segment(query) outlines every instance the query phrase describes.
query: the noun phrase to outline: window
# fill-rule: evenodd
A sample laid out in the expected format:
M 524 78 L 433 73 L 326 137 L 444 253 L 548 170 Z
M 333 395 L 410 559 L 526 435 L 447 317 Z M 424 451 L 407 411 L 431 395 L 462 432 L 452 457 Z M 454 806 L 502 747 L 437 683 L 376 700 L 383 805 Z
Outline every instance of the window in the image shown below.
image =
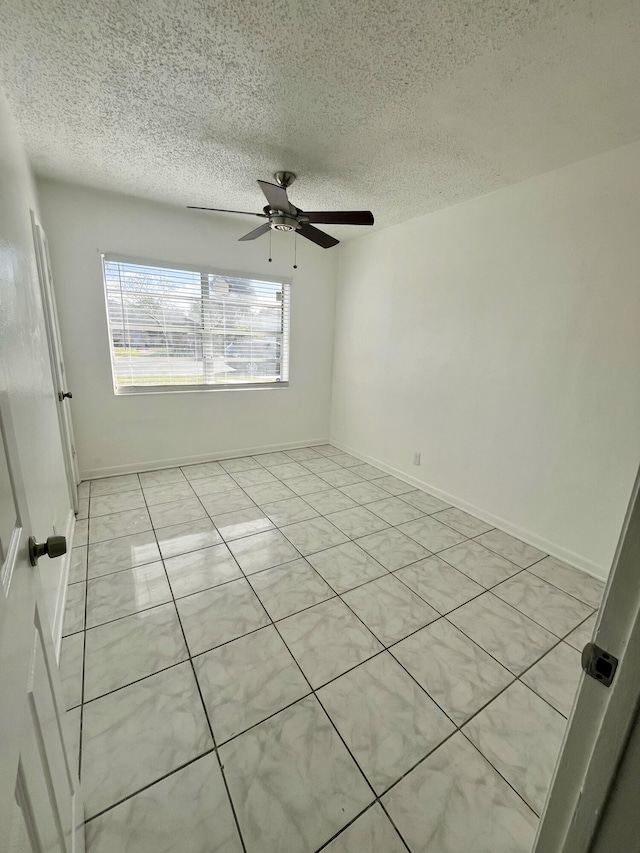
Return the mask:
M 224 387 L 276 386 L 288 382 L 289 320 L 290 286 L 288 282 L 246 278 L 194 267 L 161 267 L 103 255 L 105 290 L 115 393 L 120 394 L 148 391 L 193 390 Z

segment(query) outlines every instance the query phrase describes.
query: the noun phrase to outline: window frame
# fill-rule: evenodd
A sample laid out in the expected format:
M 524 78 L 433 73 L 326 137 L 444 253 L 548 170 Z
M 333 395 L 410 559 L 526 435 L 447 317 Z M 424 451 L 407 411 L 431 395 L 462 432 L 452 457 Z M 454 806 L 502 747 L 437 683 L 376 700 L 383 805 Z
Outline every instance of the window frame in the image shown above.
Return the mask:
M 125 397 L 134 395 L 234 391 L 266 391 L 287 389 L 290 384 L 290 347 L 292 296 L 292 278 L 287 276 L 273 276 L 219 268 L 206 265 L 159 260 L 98 250 L 100 258 L 104 301 L 106 333 L 109 352 L 113 392 L 115 397 Z M 287 310 L 283 307 L 283 326 L 281 345 L 281 360 L 287 364 L 287 381 L 234 383 L 224 384 L 118 386 L 116 379 L 116 369 L 111 324 L 109 316 L 107 280 L 105 266 L 107 262 L 122 263 L 160 269 L 166 269 L 256 281 L 278 284 L 283 286 L 283 299 L 287 304 Z

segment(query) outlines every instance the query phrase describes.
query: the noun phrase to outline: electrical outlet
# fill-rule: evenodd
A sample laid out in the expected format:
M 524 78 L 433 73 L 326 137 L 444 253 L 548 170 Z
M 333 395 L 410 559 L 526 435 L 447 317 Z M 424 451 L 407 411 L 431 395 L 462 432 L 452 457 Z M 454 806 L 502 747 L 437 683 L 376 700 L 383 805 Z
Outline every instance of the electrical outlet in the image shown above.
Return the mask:
M 419 452 L 414 452 L 413 457 L 413 464 L 416 466 L 420 466 L 421 462 L 421 453 Z

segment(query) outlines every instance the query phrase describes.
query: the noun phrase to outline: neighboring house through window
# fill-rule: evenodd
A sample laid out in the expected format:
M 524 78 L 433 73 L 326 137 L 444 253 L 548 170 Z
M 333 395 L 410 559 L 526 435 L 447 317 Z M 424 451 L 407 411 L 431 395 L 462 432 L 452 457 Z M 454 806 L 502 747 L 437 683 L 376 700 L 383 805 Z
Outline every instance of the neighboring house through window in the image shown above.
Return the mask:
M 163 266 L 104 255 L 103 262 L 107 313 L 115 394 L 155 391 L 196 390 L 230 387 L 282 386 L 288 382 L 290 299 L 290 283 L 284 280 L 267 280 L 251 276 L 245 277 L 195 266 Z

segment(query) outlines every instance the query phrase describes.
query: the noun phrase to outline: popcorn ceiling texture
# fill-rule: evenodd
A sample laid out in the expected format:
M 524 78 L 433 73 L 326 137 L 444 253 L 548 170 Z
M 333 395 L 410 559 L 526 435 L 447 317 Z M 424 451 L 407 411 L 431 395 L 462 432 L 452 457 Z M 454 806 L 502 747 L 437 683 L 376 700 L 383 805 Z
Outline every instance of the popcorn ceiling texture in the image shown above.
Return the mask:
M 0 77 L 39 175 L 169 202 L 259 210 L 264 202 L 255 181 L 285 167 L 300 174 L 289 196 L 305 209 L 371 208 L 384 226 L 491 191 L 640 138 L 640 2 L 631 0 L 305 0 L 0 0 Z M 340 239 L 361 232 L 357 229 L 331 228 Z M 248 222 L 238 219 L 239 234 Z

